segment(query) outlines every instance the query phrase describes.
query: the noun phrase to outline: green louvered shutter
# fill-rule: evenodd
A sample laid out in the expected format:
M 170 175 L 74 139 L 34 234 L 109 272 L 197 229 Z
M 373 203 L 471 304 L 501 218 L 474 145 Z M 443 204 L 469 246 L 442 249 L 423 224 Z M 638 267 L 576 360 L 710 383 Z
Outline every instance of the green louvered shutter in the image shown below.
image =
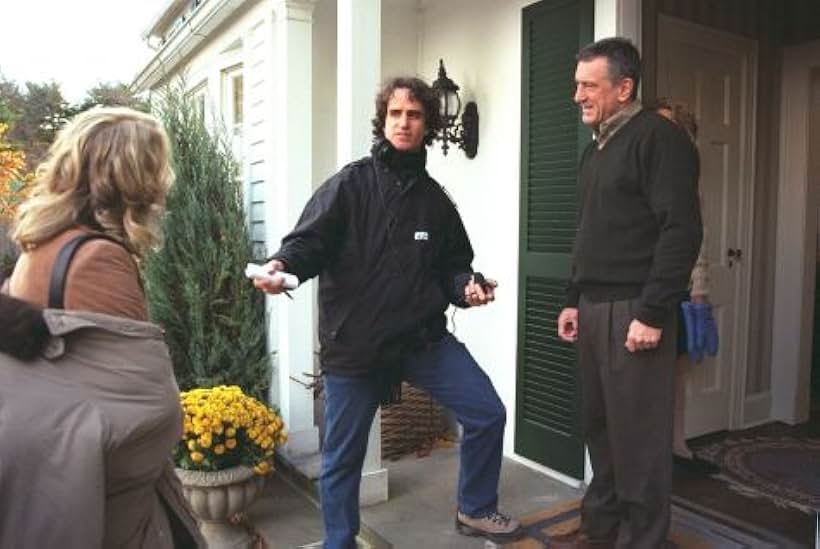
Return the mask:
M 584 448 L 580 425 L 580 388 L 574 348 L 557 338 L 556 321 L 564 300 L 566 283 L 570 273 L 571 252 L 575 229 L 577 164 L 580 152 L 589 138 L 588 132 L 580 125 L 578 112 L 572 101 L 576 52 L 593 38 L 593 0 L 544 0 L 523 10 L 521 209 L 519 285 L 517 393 L 515 450 L 518 454 L 575 478 L 583 478 Z

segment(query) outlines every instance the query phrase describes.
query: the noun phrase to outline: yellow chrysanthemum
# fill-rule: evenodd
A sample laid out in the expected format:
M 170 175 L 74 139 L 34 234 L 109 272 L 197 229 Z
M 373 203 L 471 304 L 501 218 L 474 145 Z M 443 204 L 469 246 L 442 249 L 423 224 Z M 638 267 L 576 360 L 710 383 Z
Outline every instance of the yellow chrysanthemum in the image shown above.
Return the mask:
M 271 467 L 268 461 L 264 461 L 254 466 L 254 470 L 257 474 L 264 475 L 271 471 Z
M 183 463 L 199 465 L 212 469 L 223 464 L 230 465 L 237 462 L 251 466 L 260 474 L 266 474 L 272 469 L 271 462 L 275 447 L 284 443 L 287 439 L 280 416 L 263 403 L 245 394 L 236 386 L 221 386 L 206 389 L 200 388 L 185 392 L 179 396 L 182 409 L 184 434 L 178 448 L 189 454 L 190 460 Z M 230 451 L 237 461 L 214 460 L 214 456 L 223 456 Z

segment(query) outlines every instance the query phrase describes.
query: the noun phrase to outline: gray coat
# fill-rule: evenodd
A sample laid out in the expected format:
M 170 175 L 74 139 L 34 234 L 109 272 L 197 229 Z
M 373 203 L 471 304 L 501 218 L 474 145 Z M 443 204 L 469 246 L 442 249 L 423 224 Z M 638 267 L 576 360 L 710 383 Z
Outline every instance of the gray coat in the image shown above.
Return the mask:
M 151 324 L 97 313 L 45 309 L 43 316 L 51 336 L 39 357 L 28 363 L 0 353 L 0 547 L 31 548 L 142 548 L 205 547 L 169 459 L 170 451 L 180 438 L 182 426 L 178 389 L 160 327 Z M 8 327 L 0 326 L 0 340 L 9 333 Z

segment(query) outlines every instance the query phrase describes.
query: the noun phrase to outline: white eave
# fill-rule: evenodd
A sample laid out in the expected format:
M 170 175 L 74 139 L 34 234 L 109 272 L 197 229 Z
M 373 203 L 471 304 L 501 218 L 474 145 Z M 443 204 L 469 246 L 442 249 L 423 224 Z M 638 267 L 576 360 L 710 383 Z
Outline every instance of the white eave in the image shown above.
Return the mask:
M 147 40 L 153 37 L 164 38 L 166 31 L 185 10 L 186 6 L 190 5 L 190 0 L 166 0 L 165 6 L 162 9 L 153 19 L 147 29 L 142 33 L 142 39 Z
M 147 91 L 155 87 L 169 75 L 175 74 L 181 63 L 204 41 L 208 39 L 211 32 L 217 28 L 248 0 L 207 0 L 198 6 L 187 21 L 171 35 L 165 41 L 151 60 L 142 69 L 133 80 L 131 87 L 136 93 Z M 180 5 L 187 4 L 190 0 L 172 0 L 167 7 L 143 34 L 144 39 L 149 40 L 171 24 L 181 14 Z

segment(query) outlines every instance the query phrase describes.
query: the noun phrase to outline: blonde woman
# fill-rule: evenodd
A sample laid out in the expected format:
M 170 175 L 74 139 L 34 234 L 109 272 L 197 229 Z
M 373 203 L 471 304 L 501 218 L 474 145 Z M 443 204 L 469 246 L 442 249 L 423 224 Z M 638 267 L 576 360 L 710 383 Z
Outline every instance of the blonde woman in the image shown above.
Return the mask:
M 691 472 L 710 475 L 719 473 L 720 469 L 715 465 L 700 458 L 694 454 L 687 444 L 684 425 L 686 396 L 685 394 L 686 380 L 691 364 L 687 349 L 686 325 L 681 315 L 679 316 L 678 329 L 678 357 L 676 365 L 675 394 L 675 405 L 673 429 L 673 452 L 676 465 Z M 684 130 L 694 143 L 697 137 L 697 125 L 694 115 L 681 105 L 675 104 L 667 98 L 659 98 L 650 108 L 672 121 Z M 704 235 L 699 254 L 691 275 L 689 291 L 689 300 L 694 303 L 708 303 L 709 290 L 708 263 L 705 253 L 706 232 L 704 228 Z
M 73 238 L 81 234 L 94 232 L 109 236 L 112 240 L 98 239 L 83 245 L 72 259 L 65 295 L 65 308 L 98 312 L 139 320 L 147 320 L 147 310 L 136 261 L 158 241 L 158 220 L 172 176 L 169 164 L 169 144 L 163 129 L 153 117 L 129 109 L 97 108 L 77 116 L 58 136 L 47 160 L 40 168 L 33 195 L 20 208 L 12 236 L 23 251 L 10 279 L 11 294 L 46 307 L 49 278 L 58 251 Z
M 177 385 L 159 327 L 149 323 L 138 267 L 138 260 L 158 242 L 158 222 L 172 178 L 169 140 L 160 123 L 153 116 L 124 108 L 95 108 L 76 117 L 60 132 L 38 174 L 33 194 L 20 208 L 12 236 L 23 251 L 6 287 L 11 296 L 46 309 L 43 315 L 52 341 L 36 361 L 24 364 L 6 356 L 0 357 L 0 401 L 6 422 L 0 421 L 0 437 L 6 442 L 0 450 L 0 547 L 72 547 L 165 548 L 205 546 L 185 502 L 168 456 L 183 432 Z M 73 256 L 64 252 L 75 245 Z

